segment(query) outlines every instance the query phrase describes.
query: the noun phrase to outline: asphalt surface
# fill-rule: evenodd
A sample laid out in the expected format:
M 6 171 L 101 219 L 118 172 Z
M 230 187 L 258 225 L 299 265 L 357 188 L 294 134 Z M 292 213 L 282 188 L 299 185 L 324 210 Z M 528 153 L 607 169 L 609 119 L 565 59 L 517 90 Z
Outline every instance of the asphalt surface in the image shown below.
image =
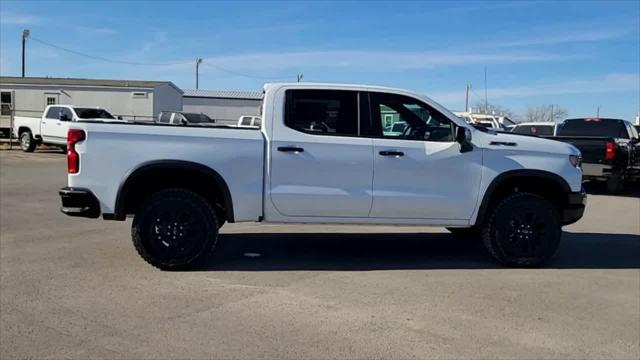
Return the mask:
M 54 151 L 26 154 L 16 151 L 0 151 L 0 358 L 343 358 L 488 358 L 640 359 L 640 192 L 637 188 L 622 196 L 591 195 L 584 219 L 566 228 L 559 254 L 543 269 L 521 270 L 499 268 L 477 243 L 456 240 L 442 228 L 340 226 L 297 226 L 242 224 L 225 224 L 218 251 L 202 270 L 187 272 L 163 272 L 150 267 L 136 254 L 130 240 L 130 223 L 71 218 L 60 214 L 57 190 L 66 184 L 65 156 Z

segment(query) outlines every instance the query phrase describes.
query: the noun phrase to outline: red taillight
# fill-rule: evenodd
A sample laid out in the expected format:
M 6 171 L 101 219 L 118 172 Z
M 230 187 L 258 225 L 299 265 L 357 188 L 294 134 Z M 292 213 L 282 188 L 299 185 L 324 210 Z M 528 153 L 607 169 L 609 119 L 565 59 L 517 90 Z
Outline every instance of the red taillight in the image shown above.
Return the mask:
M 80 161 L 80 157 L 75 148 L 76 143 L 85 140 L 86 136 L 84 131 L 79 129 L 69 129 L 67 136 L 67 147 L 68 169 L 68 173 L 74 174 L 79 172 Z
M 606 143 L 605 160 L 614 160 L 616 156 L 616 146 L 615 142 L 611 141 L 610 141 Z

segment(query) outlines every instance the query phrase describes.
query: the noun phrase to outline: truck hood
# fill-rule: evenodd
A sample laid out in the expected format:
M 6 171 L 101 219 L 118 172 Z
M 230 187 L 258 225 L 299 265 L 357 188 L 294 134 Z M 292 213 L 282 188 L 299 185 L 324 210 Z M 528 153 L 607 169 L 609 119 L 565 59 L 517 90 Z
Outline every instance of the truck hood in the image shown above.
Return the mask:
M 573 145 L 554 140 L 546 139 L 534 136 L 523 135 L 501 132 L 484 132 L 476 129 L 472 134 L 472 143 L 480 147 L 487 149 L 493 149 L 497 150 L 502 149 L 516 151 L 520 151 L 574 155 L 580 155 L 580 151 Z

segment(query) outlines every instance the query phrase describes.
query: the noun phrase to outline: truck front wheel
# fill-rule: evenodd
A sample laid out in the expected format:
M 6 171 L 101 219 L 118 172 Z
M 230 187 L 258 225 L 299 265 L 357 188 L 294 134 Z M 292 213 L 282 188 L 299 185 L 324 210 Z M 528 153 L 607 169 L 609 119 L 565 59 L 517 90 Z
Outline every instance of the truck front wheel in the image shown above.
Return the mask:
M 36 146 L 36 142 L 32 135 L 31 131 L 27 130 L 21 133 L 20 136 L 19 141 L 20 139 L 20 145 L 21 149 L 25 152 L 32 152 L 34 151 Z
M 555 254 L 561 238 L 561 218 L 556 208 L 549 201 L 538 195 L 529 193 L 515 193 L 506 197 L 494 208 L 482 230 L 483 241 L 490 254 L 499 262 L 507 266 L 522 267 L 531 267 L 538 266 Z
M 179 270 L 192 267 L 196 265 L 208 256 L 215 246 L 218 233 L 217 216 L 210 203 L 203 197 L 191 191 L 183 189 L 166 189 L 152 195 L 144 202 L 135 215 L 132 227 L 132 238 L 136 249 L 142 258 L 150 264 L 162 270 Z

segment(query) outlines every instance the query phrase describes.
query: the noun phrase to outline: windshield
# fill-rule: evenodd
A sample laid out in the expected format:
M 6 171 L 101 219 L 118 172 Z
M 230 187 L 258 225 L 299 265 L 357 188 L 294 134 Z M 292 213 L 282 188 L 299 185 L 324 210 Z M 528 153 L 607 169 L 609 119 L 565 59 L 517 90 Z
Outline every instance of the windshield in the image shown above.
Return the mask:
M 575 119 L 567 120 L 559 127 L 557 132 L 558 136 L 585 136 L 598 137 L 629 138 L 623 120 L 594 118 L 594 119 L 586 118 L 588 119 Z
M 74 108 L 74 109 L 79 119 L 114 119 L 114 117 L 109 113 L 106 110 L 93 108 Z

